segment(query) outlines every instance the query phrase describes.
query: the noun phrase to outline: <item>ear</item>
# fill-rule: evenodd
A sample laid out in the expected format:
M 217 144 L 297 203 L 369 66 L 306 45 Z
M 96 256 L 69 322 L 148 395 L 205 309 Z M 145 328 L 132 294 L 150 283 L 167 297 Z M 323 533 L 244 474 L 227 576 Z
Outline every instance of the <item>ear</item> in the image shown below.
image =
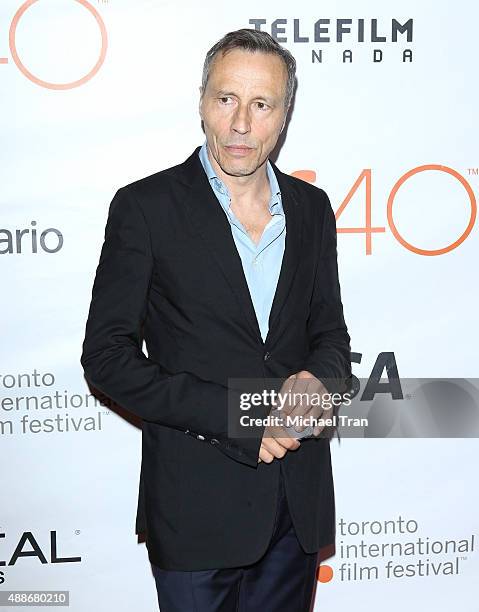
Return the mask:
M 284 128 L 286 123 L 287 117 L 289 110 L 290 106 L 289 104 L 285 112 L 283 124 L 281 128 L 280 133 L 282 132 Z
M 202 88 L 200 85 L 199 89 L 200 95 L 198 106 L 199 113 L 201 118 L 203 118 L 202 115 Z

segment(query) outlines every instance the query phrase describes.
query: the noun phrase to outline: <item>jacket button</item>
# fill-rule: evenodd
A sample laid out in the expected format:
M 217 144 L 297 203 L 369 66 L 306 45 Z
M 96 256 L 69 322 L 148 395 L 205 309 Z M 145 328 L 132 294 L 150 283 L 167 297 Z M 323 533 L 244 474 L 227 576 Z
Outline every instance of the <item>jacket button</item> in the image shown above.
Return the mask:
M 197 435 L 197 439 L 201 440 L 205 440 L 205 437 L 203 435 L 199 434 Z
M 219 444 L 219 441 L 216 439 L 214 438 L 210 440 L 210 443 L 214 445 Z
M 270 355 L 270 352 L 266 352 L 264 355 L 264 361 L 267 361 L 270 357 L 271 353 Z

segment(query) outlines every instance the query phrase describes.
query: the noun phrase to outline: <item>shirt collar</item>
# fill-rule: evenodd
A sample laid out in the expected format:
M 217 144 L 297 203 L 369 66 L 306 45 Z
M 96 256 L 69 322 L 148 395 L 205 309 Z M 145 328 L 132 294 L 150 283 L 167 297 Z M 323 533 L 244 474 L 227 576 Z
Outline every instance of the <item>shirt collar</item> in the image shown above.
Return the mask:
M 206 174 L 214 189 L 230 197 L 227 187 L 221 179 L 217 175 L 209 159 L 207 151 L 207 141 L 206 138 L 198 154 Z M 277 179 L 270 162 L 268 158 L 266 164 L 267 174 L 269 181 L 271 192 L 271 198 L 269 204 L 269 209 L 270 213 L 279 213 L 283 212 L 281 197 L 281 193 Z

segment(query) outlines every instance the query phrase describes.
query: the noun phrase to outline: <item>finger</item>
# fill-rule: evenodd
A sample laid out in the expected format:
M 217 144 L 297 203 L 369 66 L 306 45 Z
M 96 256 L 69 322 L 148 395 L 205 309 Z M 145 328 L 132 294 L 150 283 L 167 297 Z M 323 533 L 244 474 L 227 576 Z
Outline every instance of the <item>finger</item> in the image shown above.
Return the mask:
M 289 449 L 286 445 L 280 444 L 280 440 L 291 442 L 292 438 L 288 439 L 276 438 L 271 438 L 264 442 L 264 446 L 267 452 L 271 454 L 274 458 L 282 458 L 286 453 Z
M 294 427 L 295 431 L 302 432 L 307 426 L 301 423 L 301 420 L 310 415 L 314 407 L 312 404 L 313 394 L 315 387 L 313 378 L 306 378 L 301 380 L 303 386 L 301 393 L 295 406 L 290 415 L 290 416 L 299 422 Z
M 279 436 L 274 438 L 274 441 L 278 443 L 283 449 L 290 450 L 296 450 L 300 445 L 300 441 L 296 438 L 292 436 L 291 437 L 286 431 L 284 436 Z
M 326 408 L 322 405 L 324 404 L 323 397 L 324 393 L 328 393 L 322 382 L 315 379 L 311 379 L 307 389 L 308 403 L 307 410 L 301 410 L 301 407 L 297 408 L 296 414 L 303 416 L 303 421 L 310 416 L 316 419 L 329 419 L 333 413 L 333 406 Z M 300 427 L 295 429 L 300 432 L 307 426 L 304 423 Z M 325 427 L 320 425 L 319 425 L 320 431 Z
M 279 444 L 288 450 L 295 450 L 300 447 L 301 443 L 297 438 L 292 437 L 288 436 L 289 437 L 281 437 L 274 439 L 277 440 Z
M 293 387 L 296 377 L 295 373 L 286 378 L 282 385 L 280 390 L 281 392 L 288 391 Z
M 292 374 L 284 381 L 282 385 L 278 394 L 278 395 L 283 396 L 288 397 L 294 384 L 295 378 L 296 378 L 296 374 Z M 281 406 L 275 406 L 275 408 L 279 408 Z M 286 406 L 286 402 L 283 408 L 283 410 Z
M 274 459 L 274 455 L 267 450 L 266 448 L 262 447 L 260 452 L 261 458 L 261 460 L 267 463 L 271 463 Z
M 328 416 L 325 410 L 321 406 L 315 405 L 311 405 L 306 413 L 302 417 L 301 425 L 295 428 L 296 430 L 300 432 L 311 424 L 313 427 L 313 434 L 314 436 L 314 431 L 317 427 L 321 431 L 324 427 L 326 423 Z M 318 424 L 314 424 L 318 422 L 318 421 L 322 421 Z
M 293 384 L 286 397 L 286 401 L 283 409 L 285 413 L 289 415 L 293 413 L 297 406 L 303 401 L 305 401 L 305 399 L 302 395 L 309 384 L 308 379 L 301 379 L 297 377 L 293 380 Z

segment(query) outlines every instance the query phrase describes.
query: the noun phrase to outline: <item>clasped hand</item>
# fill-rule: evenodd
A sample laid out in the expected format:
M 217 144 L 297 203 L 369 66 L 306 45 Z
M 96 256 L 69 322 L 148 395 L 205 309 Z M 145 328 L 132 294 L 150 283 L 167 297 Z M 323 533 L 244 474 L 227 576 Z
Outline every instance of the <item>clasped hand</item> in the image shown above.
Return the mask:
M 297 421 L 301 421 L 301 417 L 311 417 L 315 419 L 331 417 L 332 408 L 324 409 L 319 401 L 311 401 L 316 397 L 329 392 L 321 381 L 308 371 L 302 370 L 287 378 L 280 389 L 280 395 L 286 394 L 288 400 L 282 408 L 281 413 L 283 417 L 289 416 L 293 418 L 298 417 Z M 287 451 L 297 450 L 300 445 L 300 441 L 292 436 L 280 425 L 267 425 L 264 431 L 259 453 L 258 462 L 271 463 L 274 458 L 283 458 Z M 313 436 L 319 436 L 325 425 L 315 425 L 313 429 Z M 299 434 L 305 427 L 299 423 L 295 428 Z

